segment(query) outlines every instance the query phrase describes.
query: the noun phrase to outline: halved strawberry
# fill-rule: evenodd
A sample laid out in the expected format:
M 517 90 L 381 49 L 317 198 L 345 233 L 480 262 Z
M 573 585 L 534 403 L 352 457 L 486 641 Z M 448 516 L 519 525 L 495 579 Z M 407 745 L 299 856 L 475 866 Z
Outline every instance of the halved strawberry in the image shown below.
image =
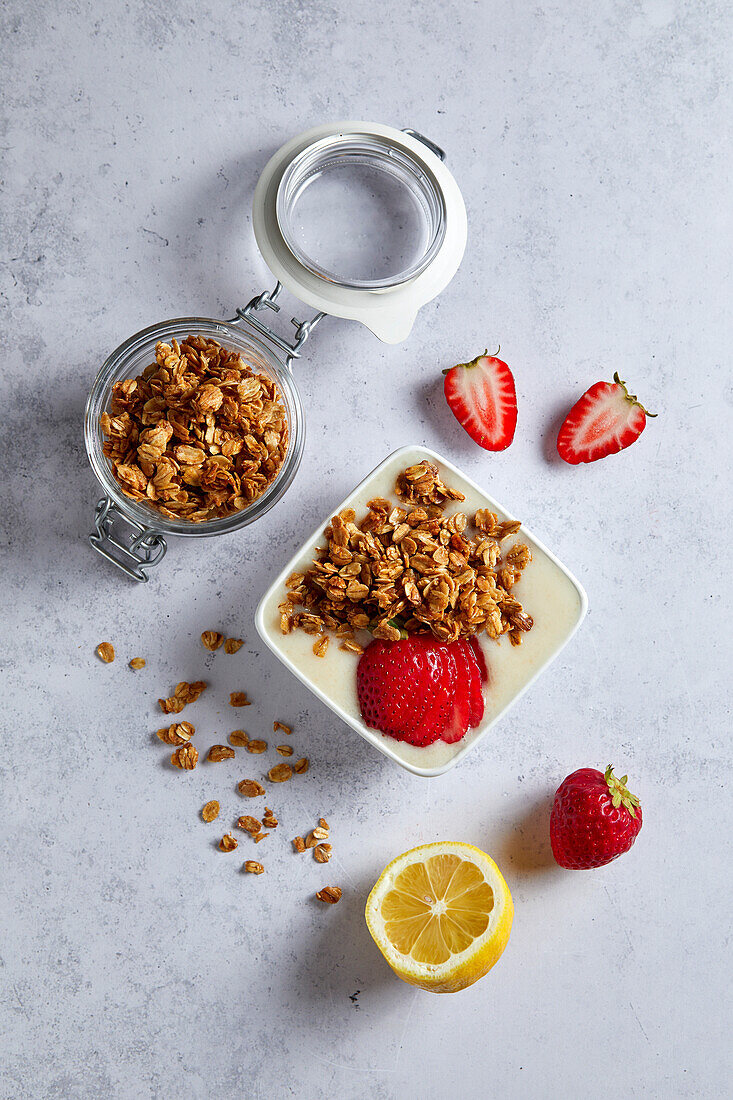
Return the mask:
M 517 419 L 517 405 L 515 385 L 511 371 L 506 363 L 486 352 L 469 363 L 458 365 L 445 371 L 444 391 L 449 407 L 469 435 L 484 449 L 495 451 L 506 449 L 513 440 Z
M 476 655 L 473 648 L 467 639 L 461 639 L 453 644 L 462 650 L 466 656 L 469 685 L 469 700 L 470 704 L 469 723 L 471 727 L 477 726 L 483 717 L 484 709 L 484 701 L 482 689 L 482 673 Z
M 634 395 L 630 395 L 625 384 L 615 372 L 613 383 L 599 382 L 589 388 L 570 411 L 559 431 L 557 449 L 560 457 L 570 464 L 588 463 L 620 451 L 631 445 L 639 436 L 646 426 L 646 416 L 657 416 L 647 412 Z

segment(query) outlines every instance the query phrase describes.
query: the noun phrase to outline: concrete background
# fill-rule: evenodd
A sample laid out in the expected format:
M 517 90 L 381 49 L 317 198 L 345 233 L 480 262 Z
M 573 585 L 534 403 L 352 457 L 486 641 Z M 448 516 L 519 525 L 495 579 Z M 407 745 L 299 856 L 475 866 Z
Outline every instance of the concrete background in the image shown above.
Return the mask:
M 2 194 L 4 655 L 0 920 L 0 1095 L 15 1098 L 371 1097 L 376 1100 L 465 1098 L 721 1097 L 731 1086 L 724 1022 L 728 999 L 730 684 L 730 197 L 730 5 L 666 0 L 583 3 L 302 2 L 11 2 L 3 8 Z M 81 410 L 99 364 L 129 334 L 160 319 L 192 313 L 221 318 L 272 282 L 255 250 L 248 216 L 255 182 L 270 153 L 301 128 L 350 116 L 417 128 L 444 146 L 469 208 L 469 247 L 459 274 L 438 301 L 423 310 L 408 342 L 388 348 L 353 323 L 323 322 L 296 371 L 308 415 L 309 443 L 295 488 L 254 528 L 210 542 L 175 543 L 148 587 L 129 584 L 85 544 L 98 491 L 82 448 Z M 251 620 L 260 592 L 305 535 L 387 451 L 413 440 L 441 450 L 532 526 L 583 581 L 591 613 L 571 646 L 466 765 L 438 781 L 420 781 L 386 762 L 308 695 L 259 644 Z M 508 951 L 492 974 L 464 994 L 439 999 L 398 982 L 371 944 L 362 916 L 366 893 L 386 861 L 413 844 L 447 836 L 479 843 L 500 862 L 515 898 L 516 920 Z M 238 724 L 267 737 L 274 717 L 293 722 L 293 744 L 312 759 L 311 773 L 271 795 L 283 825 L 256 853 L 268 863 L 260 879 L 238 873 L 249 847 L 222 856 L 212 841 L 242 808 L 234 789 L 241 761 L 174 773 L 152 731 L 161 723 L 155 701 L 180 679 L 203 675 L 213 686 L 189 713 L 203 750 Z M 570 770 L 614 762 L 644 803 L 644 830 L 631 854 L 596 873 L 561 872 L 548 856 L 547 817 L 553 790 Z M 618 370 L 659 416 L 631 450 L 590 467 L 569 468 L 553 454 L 559 419 L 589 384 Z M 480 452 L 457 426 L 441 399 L 440 369 L 499 343 L 517 378 L 521 416 L 514 446 L 498 456 Z M 285 841 L 323 814 L 331 821 L 336 855 L 326 871 L 291 854 Z M 197 638 L 208 627 L 245 637 L 239 655 L 206 657 Z M 236 724 L 225 699 L 231 689 L 246 688 L 256 703 Z M 311 897 L 328 880 L 344 887 L 341 905 L 325 911 Z M 222 801 L 222 820 L 207 828 L 196 816 L 207 797 Z M 119 659 L 107 668 L 93 654 L 102 639 L 115 644 Z M 143 673 L 126 668 L 134 655 L 148 658 Z

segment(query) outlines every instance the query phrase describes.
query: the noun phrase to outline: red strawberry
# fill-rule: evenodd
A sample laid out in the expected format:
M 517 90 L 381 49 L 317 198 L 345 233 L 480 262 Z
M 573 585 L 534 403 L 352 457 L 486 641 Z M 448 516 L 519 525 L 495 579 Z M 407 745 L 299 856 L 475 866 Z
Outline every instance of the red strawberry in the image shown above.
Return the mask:
M 511 371 L 506 363 L 486 352 L 469 363 L 461 364 L 445 371 L 444 392 L 451 411 L 472 438 L 482 447 L 491 451 L 505 450 L 513 440 L 517 419 L 517 405 L 515 385 Z
M 483 717 L 484 709 L 484 701 L 482 689 L 482 673 L 473 647 L 468 639 L 461 639 L 453 644 L 464 652 L 467 668 L 470 707 L 469 718 L 469 725 L 473 727 L 477 726 Z
M 357 668 L 357 691 L 361 713 L 366 724 L 379 729 L 397 739 L 420 745 L 430 744 L 437 739 L 449 714 L 454 683 L 453 666 L 444 660 L 445 646 L 432 642 L 425 636 L 415 635 L 396 642 L 372 641 L 361 656 Z
M 477 635 L 472 635 L 467 639 L 477 661 L 481 676 L 481 681 L 488 682 L 488 671 L 485 657 L 479 641 Z
M 440 679 L 442 687 L 427 696 L 425 710 L 420 722 L 420 740 L 411 743 L 430 744 L 440 736 L 451 716 L 457 684 L 457 668 L 451 646 L 435 639 L 432 634 L 426 635 L 413 635 L 411 641 L 422 649 L 429 664 L 441 667 Z
M 471 715 L 470 670 L 467 657 L 461 644 L 456 642 L 451 644 L 449 652 L 456 669 L 455 687 L 453 692 L 452 705 L 448 718 L 441 731 L 440 736 L 443 741 L 451 744 L 460 741 L 465 735 L 469 728 Z
M 578 770 L 566 777 L 556 792 L 550 819 L 550 835 L 552 850 L 557 863 L 568 869 L 588 869 L 605 865 L 629 850 L 633 844 L 642 826 L 642 813 L 638 798 L 626 789 L 627 776 L 617 780 L 610 764 L 604 773 L 590 768 Z
M 630 395 L 625 384 L 615 372 L 613 383 L 599 382 L 589 388 L 570 411 L 559 431 L 557 447 L 560 457 L 570 464 L 588 463 L 620 451 L 631 445 L 644 430 L 647 416 L 657 416 L 647 412 L 634 395 Z

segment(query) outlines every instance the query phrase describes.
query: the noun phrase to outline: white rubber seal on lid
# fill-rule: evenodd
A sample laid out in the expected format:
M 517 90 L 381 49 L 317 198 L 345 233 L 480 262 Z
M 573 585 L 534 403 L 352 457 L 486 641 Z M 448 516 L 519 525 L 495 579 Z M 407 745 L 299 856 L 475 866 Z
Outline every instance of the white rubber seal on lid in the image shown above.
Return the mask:
M 398 343 L 409 335 L 419 309 L 443 290 L 457 270 L 465 250 L 467 227 L 465 206 L 458 185 L 440 158 L 418 138 L 389 126 L 363 122 L 344 122 L 316 127 L 292 139 L 271 158 L 258 181 L 253 200 L 253 226 L 258 246 L 271 272 L 297 298 L 323 313 L 361 322 L 386 343 Z

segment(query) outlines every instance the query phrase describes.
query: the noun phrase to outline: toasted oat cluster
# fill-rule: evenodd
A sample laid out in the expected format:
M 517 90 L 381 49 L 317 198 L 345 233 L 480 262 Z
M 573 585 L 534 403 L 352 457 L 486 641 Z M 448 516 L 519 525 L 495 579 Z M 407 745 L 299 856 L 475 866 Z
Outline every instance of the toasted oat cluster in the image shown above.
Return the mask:
M 205 681 L 196 681 L 192 683 L 182 681 L 177 684 L 173 696 L 158 699 L 159 705 L 164 714 L 180 713 L 187 704 L 196 701 L 208 685 Z
M 405 469 L 396 479 L 395 494 L 405 503 L 426 507 L 430 505 L 442 507 L 450 500 L 463 501 L 466 497 L 459 491 L 446 486 L 441 479 L 438 469 L 433 463 L 423 461 Z
M 519 521 L 500 522 L 495 514 L 483 508 L 475 513 L 470 534 L 468 517 L 462 511 L 446 517 L 441 510 L 446 501 L 463 499 L 461 494 L 443 485 L 436 467 L 424 461 L 405 470 L 397 479 L 396 493 L 419 504 L 413 508 L 398 506 L 383 498 L 371 499 L 367 516 L 357 525 L 354 510 L 347 510 L 334 517 L 324 533 L 326 543 L 305 573 L 294 573 L 287 582 L 288 593 L 280 608 L 282 633 L 298 628 L 313 636 L 331 630 L 356 652 L 361 647 L 350 642 L 356 629 L 369 629 L 375 637 L 395 641 L 406 633 L 431 631 L 439 639 L 447 641 L 485 631 L 492 639 L 508 633 L 512 644 L 521 644 L 522 633 L 531 630 L 534 621 L 510 591 L 532 556 L 526 544 L 515 544 L 502 558 L 501 541 L 520 530 Z
M 240 353 L 223 348 L 216 340 L 190 335 L 180 346 L 177 341 L 156 344 L 155 360 L 136 378 L 115 382 L 109 411 L 101 415 L 101 429 L 108 437 L 103 448 L 123 492 L 133 499 L 147 503 L 169 518 L 199 522 L 231 515 L 249 506 L 272 483 L 282 464 L 288 447 L 288 426 L 285 408 L 275 385 L 265 374 L 256 374 L 242 359 Z

